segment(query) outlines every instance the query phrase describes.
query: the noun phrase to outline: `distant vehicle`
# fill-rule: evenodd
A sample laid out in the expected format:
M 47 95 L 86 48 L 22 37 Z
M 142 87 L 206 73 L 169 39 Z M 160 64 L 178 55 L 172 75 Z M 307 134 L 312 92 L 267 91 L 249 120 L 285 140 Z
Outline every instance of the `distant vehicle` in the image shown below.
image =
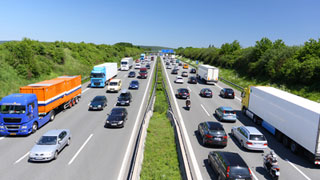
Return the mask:
M 236 127 L 232 127 L 231 132 L 231 133 L 239 142 L 242 148 L 245 148 L 251 150 L 262 150 L 262 151 L 268 147 L 268 144 L 266 139 L 262 133 L 254 127 L 248 126 L 240 126 Z
M 188 72 L 184 71 L 181 73 L 182 78 L 183 77 L 188 77 Z
M 235 122 L 237 120 L 237 116 L 235 111 L 230 107 L 221 106 L 219 107 L 215 110 L 215 113 L 217 117 L 220 121 L 228 121 Z
M 91 80 L 91 87 L 105 87 L 105 86 L 110 79 L 116 76 L 118 72 L 117 63 L 105 63 L 93 67 L 93 71 L 92 69 L 90 76 Z
M 174 70 L 175 68 L 178 72 L 179 69 L 179 66 L 174 66 Z
M 178 74 L 178 70 L 174 69 L 171 71 L 171 74 Z
M 320 165 L 320 131 L 319 127 L 320 121 L 320 104 L 316 102 L 289 93 L 272 87 L 256 86 L 250 86 L 245 88 L 241 95 L 242 99 L 242 112 L 257 124 L 263 127 L 272 134 L 286 147 L 288 147 L 294 153 L 306 155 L 308 160 L 309 160 L 316 165 Z
M 89 106 L 89 110 L 103 110 L 105 106 L 106 107 L 107 105 L 107 100 L 106 96 L 97 96 L 90 102 Z
M 106 122 L 105 127 L 124 127 L 124 125 L 127 120 L 128 113 L 126 109 L 127 108 L 113 108 L 110 115 L 109 113 Z
M 167 69 L 171 69 L 172 68 L 171 65 L 167 65 L 166 68 Z
M 140 60 L 144 60 L 146 56 L 143 52 L 140 56 Z
M 124 70 L 128 70 L 132 68 L 133 64 L 133 58 L 131 57 L 125 57 L 127 58 L 123 58 L 120 63 L 121 65 L 121 67 L 120 67 L 122 71 Z
M 130 71 L 128 75 L 128 77 L 135 77 L 136 75 L 135 71 Z
M 136 63 L 135 65 L 135 69 L 140 69 L 141 68 L 141 64 L 140 63 Z
M 151 56 L 151 61 L 154 61 L 154 56 Z
M 207 97 L 212 98 L 213 94 L 212 90 L 208 88 L 203 88 L 202 90 L 201 88 L 200 95 L 202 97 Z
M 182 98 L 186 99 L 191 96 L 190 95 L 190 94 L 188 89 L 184 88 L 179 88 L 177 91 L 176 97 L 178 98 Z
M 146 79 L 148 75 L 148 73 L 147 68 L 143 67 L 144 68 L 140 68 L 139 74 L 139 78 L 144 79 Z
M 170 65 L 170 61 L 169 63 L 167 60 L 166 65 Z
M 147 69 L 150 69 L 151 68 L 149 62 L 146 66 Z
M 112 79 L 109 83 L 107 87 L 107 92 L 118 92 L 120 91 L 122 86 L 122 82 L 121 79 Z
M 181 62 L 180 61 L 178 65 L 180 66 L 183 66 L 183 63 Z
M 130 104 L 132 101 L 132 96 L 130 92 L 126 90 L 122 90 L 122 91 L 119 96 L 117 101 L 117 105 L 130 105 Z
M 248 166 L 238 153 L 231 152 L 213 151 L 209 153 L 208 158 L 208 163 L 217 176 L 217 179 L 232 180 L 240 179 L 245 180 L 252 180 L 252 175 L 250 170 Z
M 194 68 L 193 67 L 190 71 L 190 73 L 194 74 L 195 72 L 196 74 L 196 69 Z
M 136 59 L 135 63 L 140 63 L 140 59 Z
M 199 65 L 198 68 L 198 78 L 203 80 L 204 81 L 208 84 L 209 83 L 215 82 L 216 83 L 218 82 L 219 74 L 219 69 L 213 66 L 207 65 Z
M 180 76 L 176 76 L 176 78 L 174 82 L 176 83 L 180 83 L 183 84 L 183 78 Z
M 223 88 L 222 90 L 221 88 L 220 95 L 220 96 L 226 98 L 230 98 L 234 99 L 235 98 L 235 94 L 233 90 L 234 89 L 228 88 Z
M 55 159 L 57 159 L 59 153 L 65 146 L 69 146 L 71 142 L 71 137 L 70 130 L 66 129 L 56 129 L 54 130 L 50 130 L 44 134 L 42 136 L 39 141 L 36 142 L 36 143 L 31 150 L 29 154 L 29 160 L 32 161 L 49 161 Z
M 139 89 L 139 81 L 135 80 L 132 80 L 129 86 L 129 89 Z
M 197 78 L 195 76 L 191 76 L 190 78 L 189 76 L 188 83 L 193 84 L 197 84 Z
M 183 66 L 184 69 L 188 69 L 189 67 L 189 65 L 185 63 Z
M 227 135 L 221 123 L 217 122 L 207 121 L 208 122 L 203 122 L 198 125 L 198 132 L 200 136 L 202 139 L 202 143 L 205 147 L 208 144 L 215 145 L 219 145 L 224 147 L 227 146 Z
M 176 59 L 176 63 L 180 63 L 180 60 L 178 59 Z

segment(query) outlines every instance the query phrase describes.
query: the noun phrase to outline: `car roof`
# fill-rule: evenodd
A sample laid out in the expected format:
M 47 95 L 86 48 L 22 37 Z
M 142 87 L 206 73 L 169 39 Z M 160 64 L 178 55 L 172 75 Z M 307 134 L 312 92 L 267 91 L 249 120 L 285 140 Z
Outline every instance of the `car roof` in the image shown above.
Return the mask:
M 225 90 L 234 90 L 231 88 L 222 88 Z
M 206 123 L 211 127 L 223 127 L 223 125 L 222 124 L 218 122 L 207 121 L 204 123 Z
M 248 130 L 250 134 L 262 135 L 262 134 L 259 130 L 254 127 L 250 126 L 243 126 L 244 128 Z
M 122 110 L 122 111 L 127 109 L 125 108 L 120 107 L 118 108 L 114 108 L 110 111 L 118 111 Z
M 94 99 L 99 98 L 105 97 L 107 96 L 101 95 L 97 95 L 99 96 L 95 96 Z
M 121 81 L 121 79 L 113 79 L 109 82 L 117 82 Z
M 183 90 L 187 90 L 188 92 L 188 89 L 186 88 L 179 88 L 178 91 Z
M 212 151 L 219 154 L 223 157 L 223 158 L 227 166 L 235 166 L 248 167 L 244 160 L 242 158 L 238 153 L 222 151 Z
M 210 90 L 211 92 L 211 89 L 209 88 L 204 88 L 200 90 Z
M 121 89 L 121 93 L 130 93 L 127 89 L 123 89 L 122 91 Z
M 222 106 L 219 108 L 223 110 L 229 111 L 234 110 L 230 107 Z
M 50 130 L 43 134 L 43 136 L 57 136 L 63 131 L 70 131 L 67 129 L 52 129 L 54 130 Z
M 139 81 L 137 80 L 133 80 L 130 82 L 138 82 L 139 84 Z
M 182 78 L 182 76 L 176 76 L 176 78 Z

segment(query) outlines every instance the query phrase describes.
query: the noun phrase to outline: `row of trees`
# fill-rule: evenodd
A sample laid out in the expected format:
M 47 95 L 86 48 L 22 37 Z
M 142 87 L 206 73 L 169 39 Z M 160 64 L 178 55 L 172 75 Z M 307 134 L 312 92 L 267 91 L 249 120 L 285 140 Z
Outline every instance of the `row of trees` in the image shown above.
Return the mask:
M 55 42 L 42 42 L 31 40 L 26 38 L 21 41 L 11 41 L 0 44 L 0 87 L 0 98 L 12 92 L 17 92 L 19 86 L 32 82 L 43 80 L 43 79 L 61 75 L 77 75 L 88 76 L 93 66 L 100 63 L 107 62 L 120 62 L 121 57 L 130 56 L 138 57 L 144 50 L 129 43 L 118 43 L 114 45 L 98 45 L 90 43 L 77 43 L 57 41 Z
M 263 79 L 267 79 L 274 83 L 292 85 L 305 85 L 310 86 L 314 89 L 320 90 L 320 39 L 318 40 L 311 39 L 300 46 L 288 46 L 281 40 L 277 40 L 273 42 L 267 38 L 263 38 L 259 41 L 256 41 L 256 45 L 252 47 L 242 48 L 237 40 L 230 43 L 225 43 L 219 48 L 212 46 L 205 48 L 191 48 L 193 47 L 181 48 L 181 47 L 176 50 L 177 54 L 181 55 L 194 60 L 199 60 L 206 64 L 210 64 L 214 66 L 220 66 L 226 68 L 232 68 L 242 75 Z

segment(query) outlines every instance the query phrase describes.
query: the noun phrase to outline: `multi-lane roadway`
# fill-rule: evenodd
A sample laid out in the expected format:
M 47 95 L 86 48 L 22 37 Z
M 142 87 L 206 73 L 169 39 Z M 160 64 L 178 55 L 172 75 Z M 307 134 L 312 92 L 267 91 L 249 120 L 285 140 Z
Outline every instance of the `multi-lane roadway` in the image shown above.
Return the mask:
M 88 83 L 82 84 L 82 97 L 79 103 L 71 108 L 59 113 L 53 121 L 40 128 L 37 132 L 26 137 L 0 137 L 0 179 L 14 180 L 21 179 L 28 179 L 37 180 L 50 179 L 54 180 L 61 179 L 77 179 L 81 180 L 96 179 L 125 179 L 127 173 L 132 151 L 133 144 L 136 139 L 138 127 L 142 120 L 149 95 L 149 90 L 151 89 L 152 77 L 155 63 L 151 63 L 151 68 L 147 79 L 139 79 L 140 85 L 139 90 L 130 90 L 133 96 L 133 100 L 130 106 L 126 107 L 128 111 L 128 120 L 123 128 L 108 129 L 104 127 L 107 115 L 115 106 L 119 93 L 106 93 L 106 88 L 89 88 Z M 45 162 L 33 163 L 28 161 L 28 154 L 35 143 L 44 133 L 52 129 L 70 129 L 72 136 L 71 145 L 65 148 L 59 155 L 57 159 L 50 162 Z M 88 111 L 88 103 L 97 95 L 106 95 L 108 100 L 107 107 L 101 111 Z M 122 79 L 122 89 L 127 89 L 131 80 L 136 79 L 127 77 L 129 71 L 119 71 L 116 78 Z
M 235 152 L 239 153 L 249 166 L 253 174 L 253 179 L 257 179 L 261 180 L 270 178 L 263 168 L 263 152 L 247 151 L 241 149 L 239 143 L 231 136 L 231 127 L 243 125 L 256 127 L 267 137 L 269 149 L 265 150 L 265 154 L 270 152 L 270 148 L 274 150 L 278 157 L 281 175 L 280 174 L 280 179 L 296 180 L 313 179 L 320 179 L 319 177 L 320 173 L 319 168 L 317 168 L 304 158 L 293 154 L 264 129 L 257 126 L 241 113 L 241 101 L 240 92 L 235 90 L 236 99 L 225 99 L 219 96 L 220 89 L 229 86 L 221 82 L 219 82 L 214 85 L 208 85 L 203 83 L 193 84 L 187 84 L 188 77 L 184 77 L 184 84 L 178 84 L 174 83 L 176 76 L 171 74 L 171 69 L 166 69 L 166 67 L 163 60 L 162 60 L 169 91 L 175 115 L 180 122 L 182 130 L 186 129 L 185 136 L 186 134 L 185 141 L 188 151 L 188 155 L 193 173 L 195 179 L 204 180 L 217 178 L 208 165 L 207 157 L 209 152 L 214 150 Z M 228 144 L 226 148 L 204 147 L 201 139 L 197 133 L 197 127 L 199 123 L 206 121 L 218 121 L 214 115 L 215 109 L 220 106 L 227 106 L 231 107 L 236 111 L 238 118 L 237 123 L 232 123 L 222 122 L 225 129 L 228 134 Z M 188 88 L 190 92 L 191 106 L 191 110 L 189 111 L 185 110 L 185 100 L 175 98 L 175 94 L 178 88 Z M 202 88 L 210 88 L 213 92 L 213 98 L 204 98 L 199 95 L 199 93 Z M 178 74 L 179 76 L 183 70 L 189 72 L 191 67 L 187 70 L 183 69 L 181 65 Z M 188 74 L 191 75 L 195 76 L 195 74 Z

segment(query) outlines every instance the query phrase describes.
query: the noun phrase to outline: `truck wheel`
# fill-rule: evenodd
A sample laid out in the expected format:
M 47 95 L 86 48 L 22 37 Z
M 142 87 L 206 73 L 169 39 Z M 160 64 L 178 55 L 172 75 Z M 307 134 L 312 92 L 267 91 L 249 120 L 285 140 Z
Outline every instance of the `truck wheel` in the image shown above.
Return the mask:
M 55 111 L 53 110 L 51 111 L 50 112 L 50 121 L 53 121 L 55 118 Z
M 275 136 L 278 142 L 281 142 L 282 138 L 282 133 L 277 130 L 276 131 Z
M 289 138 L 287 136 L 283 135 L 282 142 L 285 147 L 288 147 L 289 145 Z
M 253 121 L 256 125 L 257 123 L 257 118 L 254 114 L 253 119 Z
M 37 131 L 38 127 L 38 126 L 37 122 L 34 122 L 32 126 L 32 133 L 35 133 Z
M 290 148 L 291 152 L 296 153 L 298 153 L 299 149 L 299 145 L 293 141 L 291 141 L 290 146 Z
M 246 110 L 245 107 L 242 107 L 242 114 L 245 115 L 246 114 Z

